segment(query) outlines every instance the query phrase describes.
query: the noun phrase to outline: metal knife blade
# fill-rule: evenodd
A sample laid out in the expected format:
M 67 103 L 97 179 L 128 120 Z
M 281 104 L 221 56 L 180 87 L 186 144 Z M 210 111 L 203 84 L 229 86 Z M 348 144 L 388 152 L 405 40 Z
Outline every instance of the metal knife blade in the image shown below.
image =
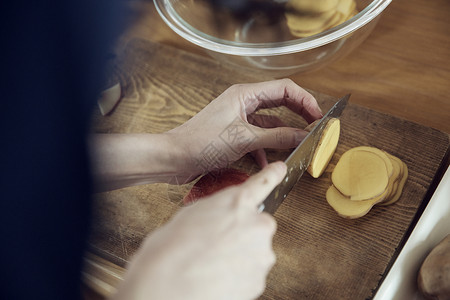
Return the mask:
M 329 119 L 334 118 L 339 118 L 348 102 L 350 95 L 348 94 L 339 100 L 325 115 L 321 120 L 306 137 L 296 148 L 285 161 L 287 168 L 287 174 L 280 184 L 274 189 L 259 207 L 259 211 L 264 211 L 273 214 L 281 204 L 294 186 L 299 180 L 311 162 L 314 153 L 319 141 L 321 135 Z

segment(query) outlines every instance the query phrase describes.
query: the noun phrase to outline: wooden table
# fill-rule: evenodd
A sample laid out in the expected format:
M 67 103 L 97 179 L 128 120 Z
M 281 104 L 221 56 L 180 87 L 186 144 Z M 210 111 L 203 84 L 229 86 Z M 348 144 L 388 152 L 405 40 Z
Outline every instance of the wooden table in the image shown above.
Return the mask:
M 352 102 L 383 112 L 387 113 L 450 133 L 450 26 L 448 19 L 450 12 L 450 2 L 445 0 L 426 1 L 420 0 L 394 0 L 385 11 L 374 30 L 366 41 L 345 58 L 325 68 L 311 73 L 293 75 L 289 77 L 303 87 L 333 96 L 338 97 L 348 93 L 352 93 Z M 186 41 L 173 32 L 162 20 L 157 13 L 151 1 L 132 2 L 131 10 L 137 15 L 136 21 L 122 37 L 120 45 L 134 37 L 144 38 L 183 49 L 197 54 L 206 55 L 202 49 Z
M 429 1 L 409 0 L 396 0 L 388 7 L 377 26 L 368 39 L 348 56 L 324 69 L 308 74 L 296 74 L 289 77 L 303 87 L 337 97 L 347 93 L 352 93 L 352 102 L 358 104 L 450 133 L 450 42 L 450 27 L 447 19 L 450 12 L 450 2 L 443 0 Z M 129 4 L 134 20 L 130 27 L 120 38 L 117 46 L 119 51 L 132 38 L 137 37 L 181 48 L 194 53 L 204 55 L 203 50 L 179 37 L 168 28 L 159 17 L 150 1 L 134 1 Z M 84 288 L 85 299 L 103 299 L 93 291 Z

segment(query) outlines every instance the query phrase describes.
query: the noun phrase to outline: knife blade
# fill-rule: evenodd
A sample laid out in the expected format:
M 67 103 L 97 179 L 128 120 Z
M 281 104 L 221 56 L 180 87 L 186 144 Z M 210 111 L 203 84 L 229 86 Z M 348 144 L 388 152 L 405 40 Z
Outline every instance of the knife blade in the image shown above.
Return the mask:
M 334 118 L 339 118 L 347 104 L 350 94 L 349 94 L 338 100 L 338 101 L 325 115 L 313 129 L 288 157 L 285 161 L 287 168 L 287 174 L 281 182 L 261 204 L 258 210 L 274 214 L 277 209 L 281 204 L 294 186 L 299 180 L 311 162 L 313 155 L 318 144 L 323 131 L 329 119 Z

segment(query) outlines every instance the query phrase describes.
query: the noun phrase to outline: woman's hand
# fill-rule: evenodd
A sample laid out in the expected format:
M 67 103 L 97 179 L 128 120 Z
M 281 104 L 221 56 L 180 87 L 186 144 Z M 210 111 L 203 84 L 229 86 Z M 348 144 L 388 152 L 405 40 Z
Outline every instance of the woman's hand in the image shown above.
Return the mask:
M 185 158 L 180 161 L 184 164 L 175 182 L 182 183 L 190 181 L 199 175 L 214 169 L 224 167 L 240 158 L 249 152 L 253 153 L 258 164 L 262 167 L 268 164 L 263 148 L 286 149 L 296 147 L 307 134 L 304 130 L 296 128 L 286 127 L 282 121 L 275 116 L 253 115 L 258 109 L 285 106 L 300 115 L 309 123 L 323 116 L 317 102 L 314 97 L 289 79 L 249 84 L 233 85 L 191 119 L 182 125 L 168 132 L 179 146 L 183 147 Z
M 276 260 L 272 247 L 272 238 L 276 229 L 276 223 L 271 215 L 264 213 L 257 213 L 257 207 L 283 178 L 286 172 L 285 163 L 279 162 L 269 165 L 261 171 L 248 179 L 245 183 L 225 189 L 190 206 L 181 209 L 173 219 L 145 239 L 142 246 L 133 259 L 130 265 L 124 281 L 114 299 L 163 299 L 174 300 L 231 299 L 235 300 L 256 298 L 264 292 L 266 276 Z
M 309 123 L 323 116 L 313 96 L 290 80 L 285 79 L 251 84 L 233 85 L 196 115 L 181 126 L 162 134 L 95 134 L 90 137 L 90 148 L 96 191 L 102 191 L 116 189 L 134 185 L 162 182 L 176 184 L 184 184 L 209 171 L 229 165 L 249 152 L 253 153 L 258 164 L 262 167 L 268 164 L 263 148 L 286 149 L 296 147 L 307 134 L 304 130 L 285 126 L 281 120 L 272 115 L 263 116 L 254 114 L 258 109 L 285 106 L 302 116 Z

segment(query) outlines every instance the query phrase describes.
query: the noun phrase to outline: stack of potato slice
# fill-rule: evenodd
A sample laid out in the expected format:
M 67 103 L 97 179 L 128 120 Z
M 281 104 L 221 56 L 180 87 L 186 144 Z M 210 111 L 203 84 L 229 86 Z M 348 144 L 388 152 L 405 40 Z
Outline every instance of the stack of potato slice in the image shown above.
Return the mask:
M 298 37 L 307 37 L 321 32 L 336 26 L 344 22 L 357 14 L 356 5 L 355 0 L 289 0 L 286 5 L 286 14 L 287 24 L 292 34 Z
M 404 185 L 408 176 L 408 169 L 405 163 L 398 158 L 379 149 L 373 147 L 361 146 L 350 149 L 342 155 L 335 167 L 331 175 L 332 183 L 326 194 L 327 201 L 334 210 L 342 217 L 352 219 L 361 217 L 367 214 L 374 205 L 389 205 L 396 202 L 400 196 Z

